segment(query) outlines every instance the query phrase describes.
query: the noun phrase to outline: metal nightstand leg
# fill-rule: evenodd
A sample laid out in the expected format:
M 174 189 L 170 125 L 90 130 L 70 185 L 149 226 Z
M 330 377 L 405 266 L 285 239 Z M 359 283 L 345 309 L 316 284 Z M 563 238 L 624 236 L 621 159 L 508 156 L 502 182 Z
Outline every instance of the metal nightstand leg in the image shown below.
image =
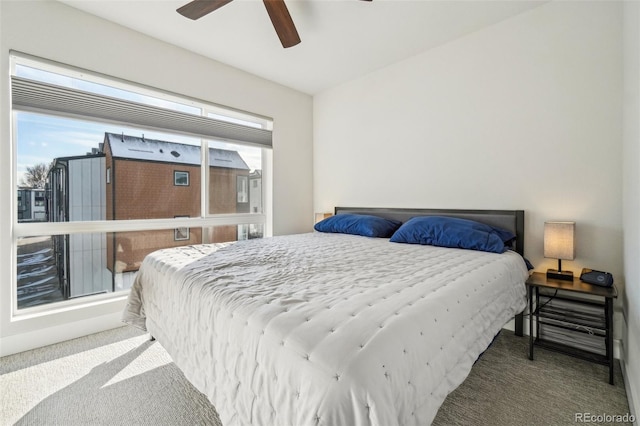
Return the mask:
M 533 305 L 533 286 L 529 286 L 528 291 L 529 289 L 529 359 L 532 360 L 534 359 L 533 348 L 534 344 L 533 327 L 533 318 L 534 314 Z
M 612 331 L 613 327 L 613 299 L 608 297 L 607 297 L 605 302 L 606 334 L 606 352 L 609 368 L 609 382 L 612 386 L 614 383 L 614 372 L 613 349 L 613 335 Z
M 535 287 L 535 307 L 536 317 L 535 315 L 536 323 L 536 332 L 535 336 L 538 340 L 540 336 L 540 320 L 539 322 L 540 313 L 539 308 L 540 310 L 540 289 L 539 287 Z

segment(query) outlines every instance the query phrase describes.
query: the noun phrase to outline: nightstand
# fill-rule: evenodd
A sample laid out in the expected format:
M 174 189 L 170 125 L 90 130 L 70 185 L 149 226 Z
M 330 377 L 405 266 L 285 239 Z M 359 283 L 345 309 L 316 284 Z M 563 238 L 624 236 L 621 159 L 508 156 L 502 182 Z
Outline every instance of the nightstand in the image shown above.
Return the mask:
M 616 287 L 601 287 L 582 282 L 577 276 L 571 281 L 566 281 L 547 278 L 545 273 L 533 273 L 526 282 L 529 296 L 529 359 L 534 360 L 534 346 L 564 353 L 576 357 L 609 366 L 609 383 L 613 385 L 613 299 L 617 297 Z M 588 299 L 573 297 L 572 293 L 598 297 Z M 535 332 L 533 321 L 535 316 L 536 321 Z M 559 289 L 563 294 L 557 295 Z

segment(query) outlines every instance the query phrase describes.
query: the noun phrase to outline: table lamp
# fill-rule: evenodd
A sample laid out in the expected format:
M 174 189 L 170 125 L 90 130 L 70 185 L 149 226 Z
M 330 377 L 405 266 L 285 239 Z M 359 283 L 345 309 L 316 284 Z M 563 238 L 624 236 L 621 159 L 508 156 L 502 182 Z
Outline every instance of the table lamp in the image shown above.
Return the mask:
M 547 269 L 547 278 L 571 281 L 573 280 L 573 271 L 562 271 L 561 260 L 571 260 L 575 259 L 575 222 L 545 222 L 544 227 L 544 257 L 549 258 L 554 258 L 558 259 L 558 269 Z

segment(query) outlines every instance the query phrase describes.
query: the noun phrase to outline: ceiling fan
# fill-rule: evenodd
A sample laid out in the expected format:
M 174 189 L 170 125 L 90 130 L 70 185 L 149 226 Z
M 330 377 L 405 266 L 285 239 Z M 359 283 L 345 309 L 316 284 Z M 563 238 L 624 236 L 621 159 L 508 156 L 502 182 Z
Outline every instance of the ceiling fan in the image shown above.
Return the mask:
M 301 41 L 295 26 L 284 1 L 285 0 L 262 0 L 266 8 L 275 30 L 284 48 L 292 47 Z M 184 16 L 193 20 L 196 20 L 206 15 L 231 2 L 233 0 L 194 0 L 177 9 L 177 12 Z M 362 0 L 366 2 L 372 0 Z

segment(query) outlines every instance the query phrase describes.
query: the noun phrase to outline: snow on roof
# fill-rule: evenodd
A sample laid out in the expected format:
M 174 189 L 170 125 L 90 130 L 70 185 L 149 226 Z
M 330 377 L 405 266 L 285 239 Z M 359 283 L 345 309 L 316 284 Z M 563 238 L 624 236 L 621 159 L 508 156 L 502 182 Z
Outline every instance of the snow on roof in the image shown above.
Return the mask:
M 105 143 L 109 144 L 113 157 L 150 161 L 195 165 L 200 165 L 200 147 L 198 146 L 132 136 L 120 134 L 105 133 Z M 237 151 L 227 150 L 216 148 L 209 148 L 209 158 L 210 166 L 215 167 L 251 170 Z

